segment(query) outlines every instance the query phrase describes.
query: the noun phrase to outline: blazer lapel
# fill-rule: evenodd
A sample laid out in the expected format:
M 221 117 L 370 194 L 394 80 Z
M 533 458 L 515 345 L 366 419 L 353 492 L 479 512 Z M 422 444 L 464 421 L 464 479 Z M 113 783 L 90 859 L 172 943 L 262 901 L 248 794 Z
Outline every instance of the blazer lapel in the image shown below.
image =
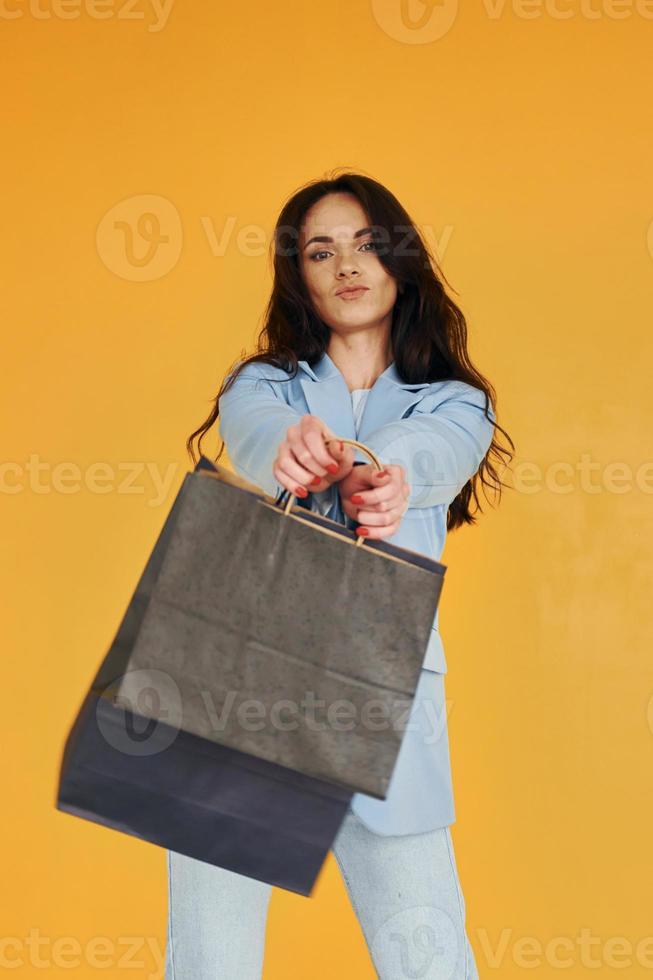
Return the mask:
M 356 439 L 355 427 L 351 397 L 346 381 L 334 362 L 325 353 L 317 364 L 312 369 L 305 360 L 300 360 L 299 365 L 305 373 L 299 379 L 311 414 L 315 415 L 328 425 L 335 435 L 350 439 Z
M 358 441 L 364 442 L 368 436 L 382 426 L 401 419 L 412 406 L 420 401 L 429 383 L 410 386 L 391 380 L 390 376 L 382 374 L 376 381 L 367 398 L 360 421 L 359 428 Z
M 300 381 L 310 412 L 323 420 L 337 436 L 362 442 L 379 427 L 402 418 L 411 406 L 419 402 L 430 383 L 408 384 L 402 382 L 393 361 L 376 380 L 367 397 L 360 423 L 358 436 L 356 436 L 351 394 L 343 375 L 326 352 L 312 369 L 304 359 L 298 362 L 303 374 Z

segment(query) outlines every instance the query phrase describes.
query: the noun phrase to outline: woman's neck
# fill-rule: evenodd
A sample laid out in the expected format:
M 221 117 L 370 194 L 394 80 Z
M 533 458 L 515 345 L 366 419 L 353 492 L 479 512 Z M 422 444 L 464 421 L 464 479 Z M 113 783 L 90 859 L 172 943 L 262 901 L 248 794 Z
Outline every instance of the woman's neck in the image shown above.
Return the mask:
M 350 391 L 360 389 L 368 389 L 372 387 L 379 376 L 392 363 L 393 357 L 388 345 L 383 346 L 376 343 L 373 346 L 370 342 L 354 343 L 353 338 L 345 339 L 332 335 L 327 352 L 329 356 L 344 377 Z

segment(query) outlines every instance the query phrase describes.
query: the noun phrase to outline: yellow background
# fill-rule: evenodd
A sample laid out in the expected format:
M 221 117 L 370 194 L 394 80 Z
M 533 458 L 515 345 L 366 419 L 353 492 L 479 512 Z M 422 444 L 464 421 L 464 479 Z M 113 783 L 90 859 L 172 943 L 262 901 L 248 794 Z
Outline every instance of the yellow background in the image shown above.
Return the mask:
M 156 976 L 165 937 L 166 885 L 163 850 L 54 810 L 60 752 L 81 699 L 110 641 L 189 463 L 183 441 L 205 416 L 228 364 L 254 341 L 270 286 L 267 245 L 280 204 L 299 185 L 335 167 L 358 168 L 389 186 L 436 247 L 470 325 L 470 354 L 499 391 L 499 419 L 518 445 L 512 482 L 500 506 L 448 538 L 441 624 L 448 660 L 449 725 L 457 814 L 453 835 L 480 977 L 595 976 L 591 961 L 635 979 L 653 972 L 651 857 L 653 721 L 651 643 L 651 294 L 653 221 L 650 60 L 653 10 L 633 2 L 436 4 L 380 2 L 214 4 L 176 0 L 164 24 L 149 3 L 109 2 L 102 20 L 91 7 L 7 0 L 0 21 L 3 81 L 2 404 L 3 801 L 1 928 L 6 959 L 23 961 L 14 974 L 122 977 L 128 974 L 126 937 L 132 937 L 138 976 Z M 330 854 L 311 901 L 275 889 L 269 915 L 265 978 L 373 978 L 373 968 L 334 859 Z M 157 214 L 165 237 L 151 262 L 136 221 L 147 210 Z M 108 969 L 92 968 L 87 953 L 96 938 L 106 936 Z M 107 464 L 106 492 L 84 486 L 96 463 Z M 170 480 L 158 496 L 147 465 Z M 124 465 L 141 467 L 127 488 Z M 579 467 L 594 464 L 589 485 Z

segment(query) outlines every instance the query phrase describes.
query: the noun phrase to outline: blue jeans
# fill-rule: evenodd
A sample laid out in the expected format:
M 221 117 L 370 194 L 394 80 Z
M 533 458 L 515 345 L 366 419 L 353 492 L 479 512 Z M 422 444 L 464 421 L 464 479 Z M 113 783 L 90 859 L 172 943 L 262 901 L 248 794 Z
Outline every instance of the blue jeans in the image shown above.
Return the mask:
M 375 835 L 349 808 L 332 847 L 378 976 L 382 980 L 479 980 L 476 965 L 465 927 L 465 904 L 457 870 L 449 827 L 407 836 Z M 164 980 L 261 980 L 267 915 L 271 885 L 168 850 L 168 926 Z M 347 964 L 343 963 L 343 975 L 348 977 Z

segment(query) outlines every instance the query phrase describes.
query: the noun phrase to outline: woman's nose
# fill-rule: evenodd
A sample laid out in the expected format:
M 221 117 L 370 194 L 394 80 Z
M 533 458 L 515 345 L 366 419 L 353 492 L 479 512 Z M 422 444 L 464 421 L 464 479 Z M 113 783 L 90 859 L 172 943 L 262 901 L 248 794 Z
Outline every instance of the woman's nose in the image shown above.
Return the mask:
M 341 256 L 338 263 L 338 272 L 341 274 L 349 274 L 352 272 L 358 272 L 359 269 L 358 264 L 354 256 Z

